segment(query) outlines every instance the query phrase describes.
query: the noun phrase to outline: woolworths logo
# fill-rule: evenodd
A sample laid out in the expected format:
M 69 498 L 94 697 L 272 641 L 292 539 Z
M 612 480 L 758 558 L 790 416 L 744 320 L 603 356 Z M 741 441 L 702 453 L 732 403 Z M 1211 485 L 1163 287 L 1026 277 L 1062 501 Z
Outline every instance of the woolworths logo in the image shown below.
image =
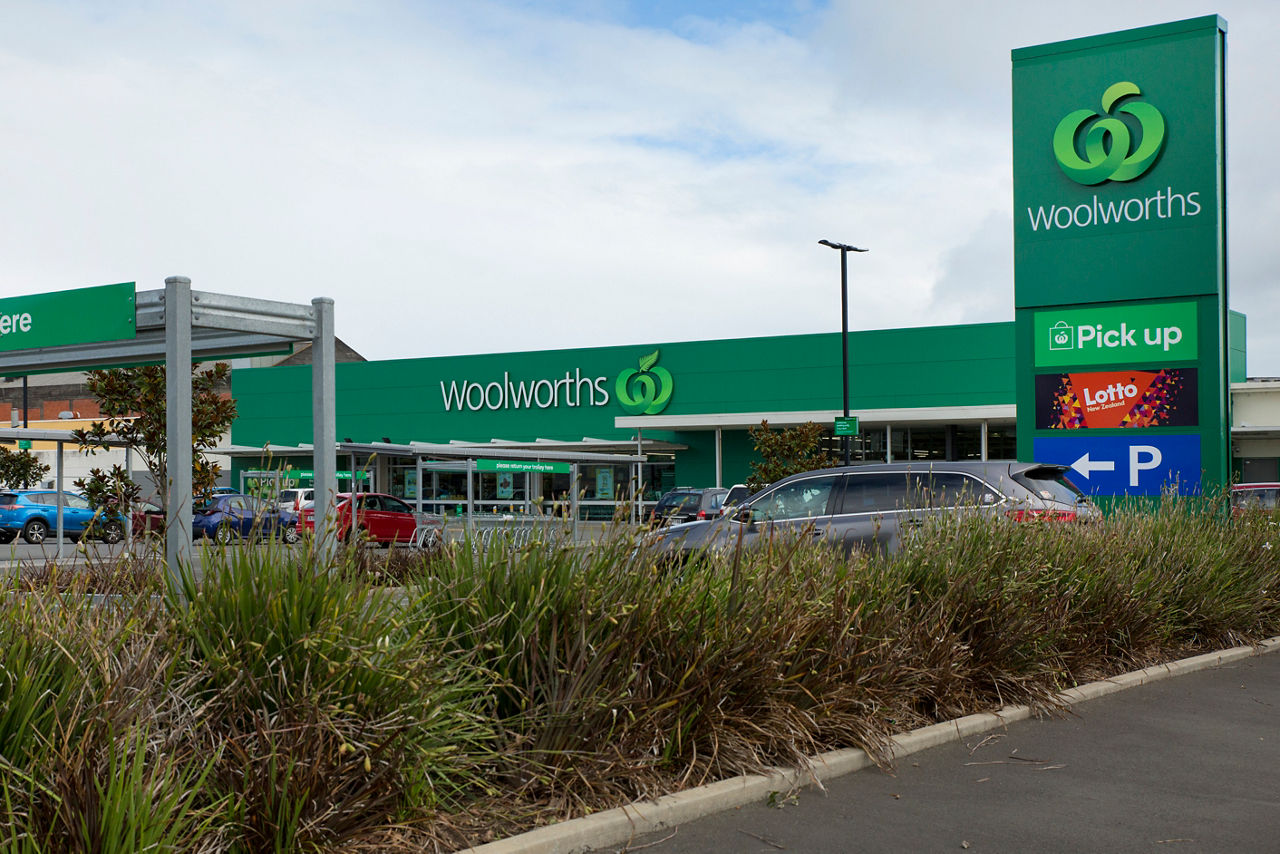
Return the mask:
M 1109 182 L 1130 182 L 1147 173 L 1161 154 L 1166 139 L 1164 115 L 1148 102 L 1130 99 L 1142 93 L 1133 82 L 1122 81 L 1108 87 L 1101 98 L 1106 115 L 1085 108 L 1070 113 L 1058 123 L 1052 139 L 1052 150 L 1063 173 L 1078 184 L 1093 186 Z M 1026 209 L 1031 232 L 1107 227 L 1130 223 L 1147 223 L 1196 217 L 1202 212 L 1201 191 L 1167 186 L 1151 187 L 1143 195 L 1126 198 L 1110 192 L 1084 199 L 1077 197 L 1061 203 L 1029 205 Z M 1136 120 L 1138 133 L 1136 141 L 1130 124 L 1115 114 L 1124 114 Z
M 1053 136 L 1053 151 L 1064 174 L 1078 183 L 1092 186 L 1108 180 L 1122 182 L 1134 180 L 1144 174 L 1153 164 L 1161 152 L 1165 139 L 1165 123 L 1162 114 L 1153 106 L 1143 101 L 1127 101 L 1116 108 L 1115 112 L 1131 115 L 1140 125 L 1140 137 L 1137 146 L 1133 147 L 1130 128 L 1123 120 L 1111 114 L 1118 101 L 1142 94 L 1133 82 L 1118 82 L 1107 88 L 1102 97 L 1102 106 L 1107 115 L 1103 117 L 1091 109 L 1080 109 L 1069 114 L 1060 121 Z M 1087 159 L 1081 157 L 1077 148 L 1077 140 L 1085 126 L 1083 149 Z
M 657 364 L 660 351 L 655 351 L 639 359 L 638 369 L 626 369 L 618 375 L 615 385 L 615 395 L 624 411 L 631 415 L 654 415 L 663 411 L 669 402 L 674 388 L 674 381 L 670 372 Z

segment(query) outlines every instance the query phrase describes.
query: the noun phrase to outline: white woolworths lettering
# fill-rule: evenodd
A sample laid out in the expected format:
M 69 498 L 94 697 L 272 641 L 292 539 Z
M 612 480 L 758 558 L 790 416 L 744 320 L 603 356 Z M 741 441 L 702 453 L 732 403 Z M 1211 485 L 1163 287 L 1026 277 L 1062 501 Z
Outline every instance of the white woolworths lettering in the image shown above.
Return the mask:
M 33 320 L 31 314 L 27 312 L 18 314 L 4 315 L 0 315 L 0 336 L 6 335 L 16 332 L 30 332 L 32 327 Z
M 1137 488 L 1139 479 L 1139 472 L 1156 468 L 1162 463 L 1162 454 L 1158 447 L 1146 445 L 1131 445 L 1129 456 L 1129 485 Z

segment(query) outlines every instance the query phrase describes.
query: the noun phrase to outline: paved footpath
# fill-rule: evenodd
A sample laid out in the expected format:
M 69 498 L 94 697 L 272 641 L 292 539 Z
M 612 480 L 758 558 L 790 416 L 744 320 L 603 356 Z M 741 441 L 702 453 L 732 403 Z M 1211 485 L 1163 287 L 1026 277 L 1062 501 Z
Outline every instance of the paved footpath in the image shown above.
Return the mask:
M 803 852 L 809 854 L 860 852 L 1139 852 L 1173 854 L 1192 852 L 1280 852 L 1280 650 L 1209 669 L 1177 676 L 1077 704 L 1068 718 L 1014 721 L 1008 727 L 902 757 L 894 776 L 870 768 L 827 781 L 825 791 L 805 789 L 775 806 L 760 804 L 745 806 L 601 850 L 672 854 Z

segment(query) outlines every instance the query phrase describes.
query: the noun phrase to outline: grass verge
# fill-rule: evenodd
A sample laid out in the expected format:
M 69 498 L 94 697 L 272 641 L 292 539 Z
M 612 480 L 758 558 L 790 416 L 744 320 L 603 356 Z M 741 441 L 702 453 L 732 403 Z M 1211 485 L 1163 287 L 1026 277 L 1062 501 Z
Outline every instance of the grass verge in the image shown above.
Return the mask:
M 1228 520 L 1214 500 L 1169 499 L 1156 509 L 1121 508 L 1096 525 L 1022 524 L 977 517 L 934 522 L 892 556 L 844 553 L 809 541 L 779 539 L 748 555 L 705 555 L 672 569 L 636 547 L 639 532 L 621 527 L 588 548 L 557 541 L 482 550 L 465 543 L 433 556 L 348 550 L 320 569 L 307 544 L 208 551 L 199 584 L 189 573 L 169 587 L 156 563 L 123 562 L 73 574 L 39 568 L 15 574 L 0 605 L 0 837 L 14 851 L 445 851 L 645 797 L 775 765 L 799 765 L 818 751 L 857 746 L 884 760 L 889 735 L 931 722 L 1018 702 L 1053 713 L 1061 689 L 1193 652 L 1252 642 L 1280 633 L 1280 568 L 1275 517 L 1259 513 Z

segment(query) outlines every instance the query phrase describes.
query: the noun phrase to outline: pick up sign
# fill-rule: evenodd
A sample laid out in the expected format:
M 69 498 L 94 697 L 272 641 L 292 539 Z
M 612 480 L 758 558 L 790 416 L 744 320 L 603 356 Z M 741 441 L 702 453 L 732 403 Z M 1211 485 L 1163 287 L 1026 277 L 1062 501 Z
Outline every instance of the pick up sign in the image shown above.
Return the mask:
M 1037 311 L 1034 317 L 1035 367 L 1096 365 L 1130 363 L 1191 361 L 1198 357 L 1196 303 L 1189 301 L 1168 303 L 1141 303 L 1061 310 Z

